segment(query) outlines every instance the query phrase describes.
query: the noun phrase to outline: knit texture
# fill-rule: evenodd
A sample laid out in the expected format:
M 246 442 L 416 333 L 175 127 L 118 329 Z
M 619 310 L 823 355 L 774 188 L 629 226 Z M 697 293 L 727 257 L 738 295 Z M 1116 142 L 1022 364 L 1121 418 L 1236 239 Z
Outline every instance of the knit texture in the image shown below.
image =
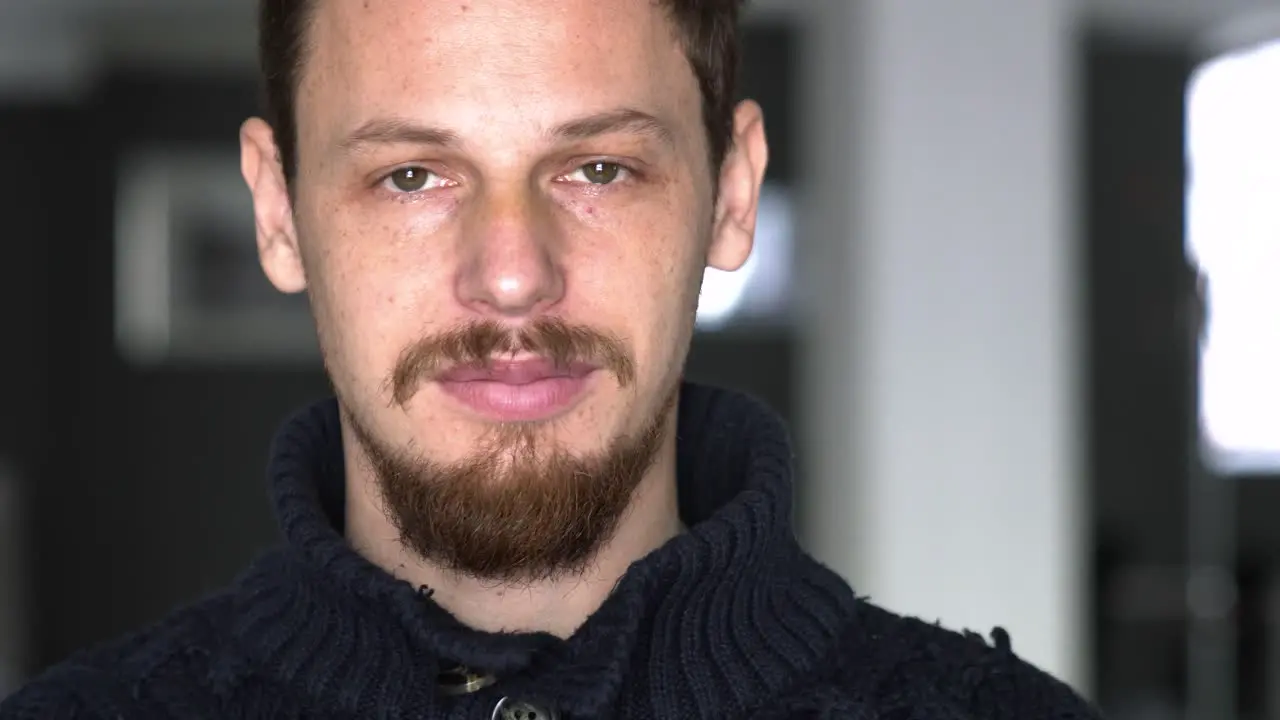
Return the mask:
M 229 589 L 176 612 L 134 636 L 81 653 L 54 667 L 0 705 L 0 720 L 99 718 L 105 720 L 197 719 L 489 719 L 504 696 L 557 711 L 563 720 L 722 718 L 894 720 L 1068 720 L 1098 717 L 1092 708 L 1061 683 L 1018 659 L 1000 630 L 986 640 L 892 614 L 855 595 L 839 577 L 801 551 L 792 528 L 791 448 L 781 421 L 760 403 L 736 393 L 686 384 L 679 405 L 677 452 L 681 514 L 689 530 L 632 566 L 600 609 L 568 640 L 544 634 L 491 634 L 464 627 L 430 599 L 430 591 L 395 579 L 354 552 L 342 535 L 344 466 L 336 401 L 323 402 L 290 419 L 275 439 L 269 469 L 271 497 L 286 542 L 263 555 Z M 450 698 L 437 691 L 437 674 L 458 664 L 490 672 L 499 682 L 470 695 Z

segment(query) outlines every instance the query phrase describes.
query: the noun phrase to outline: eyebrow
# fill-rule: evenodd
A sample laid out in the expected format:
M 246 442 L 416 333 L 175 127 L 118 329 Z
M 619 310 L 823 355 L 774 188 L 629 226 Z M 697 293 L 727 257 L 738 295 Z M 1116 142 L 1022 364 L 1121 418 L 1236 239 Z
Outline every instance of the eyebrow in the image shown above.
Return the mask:
M 378 118 L 366 122 L 342 140 L 339 146 L 346 151 L 355 151 L 371 145 L 410 144 L 448 147 L 457 146 L 460 142 L 456 133 L 444 129 L 418 124 L 409 120 L 398 118 Z
M 675 136 L 671 129 L 654 115 L 630 108 L 622 108 L 585 116 L 562 123 L 551 130 L 548 136 L 563 141 L 581 141 L 612 133 L 631 133 L 650 136 L 671 147 L 675 147 Z M 365 123 L 341 140 L 340 147 L 349 153 L 371 145 L 412 144 L 452 148 L 461 145 L 461 138 L 457 133 L 447 129 L 420 124 L 414 121 L 401 118 L 376 118 Z
M 631 108 L 616 109 L 569 121 L 558 126 L 551 132 L 552 136 L 562 140 L 579 141 L 603 135 L 615 133 L 632 133 L 650 136 L 669 146 L 675 146 L 674 133 L 666 124 L 653 115 Z

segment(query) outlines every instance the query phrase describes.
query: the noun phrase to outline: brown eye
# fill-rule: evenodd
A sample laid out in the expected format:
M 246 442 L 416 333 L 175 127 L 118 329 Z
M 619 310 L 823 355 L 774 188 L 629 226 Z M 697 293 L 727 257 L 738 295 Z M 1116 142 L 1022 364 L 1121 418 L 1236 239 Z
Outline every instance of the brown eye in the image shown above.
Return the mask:
M 432 173 L 422 167 L 407 167 L 394 171 L 388 178 L 397 191 L 408 193 L 417 192 L 427 187 L 429 179 Z
M 584 177 L 589 183 L 601 185 L 605 185 L 614 182 L 620 174 L 622 169 L 617 163 L 605 162 L 601 161 L 587 164 L 581 168 Z

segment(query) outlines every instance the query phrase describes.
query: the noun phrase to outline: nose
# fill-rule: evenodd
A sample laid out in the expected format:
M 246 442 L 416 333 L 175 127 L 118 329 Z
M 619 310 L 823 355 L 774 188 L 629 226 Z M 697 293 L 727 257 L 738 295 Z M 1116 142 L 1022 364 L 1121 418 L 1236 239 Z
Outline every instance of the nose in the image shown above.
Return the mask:
M 488 193 L 477 201 L 463 228 L 463 261 L 460 267 L 456 290 L 459 301 L 465 306 L 482 315 L 515 318 L 538 314 L 560 301 L 564 293 L 564 276 L 556 256 L 557 234 L 553 215 L 533 190 L 518 189 Z

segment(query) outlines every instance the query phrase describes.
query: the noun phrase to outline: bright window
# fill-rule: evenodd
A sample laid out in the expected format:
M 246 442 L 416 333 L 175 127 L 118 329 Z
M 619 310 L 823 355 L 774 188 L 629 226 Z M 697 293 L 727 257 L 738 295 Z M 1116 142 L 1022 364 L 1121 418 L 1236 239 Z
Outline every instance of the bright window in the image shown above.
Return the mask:
M 697 315 L 697 325 L 700 330 L 714 331 L 739 323 L 774 324 L 786 321 L 790 289 L 793 222 L 791 200 L 785 188 L 766 182 L 760 196 L 754 247 L 751 255 L 743 267 L 733 272 L 724 272 L 709 267 L 704 274 Z
M 1187 98 L 1187 251 L 1208 279 L 1208 321 L 1201 356 L 1201 422 L 1209 460 L 1222 472 L 1280 472 L 1280 42 L 1273 42 L 1223 56 L 1204 64 L 1192 79 Z

